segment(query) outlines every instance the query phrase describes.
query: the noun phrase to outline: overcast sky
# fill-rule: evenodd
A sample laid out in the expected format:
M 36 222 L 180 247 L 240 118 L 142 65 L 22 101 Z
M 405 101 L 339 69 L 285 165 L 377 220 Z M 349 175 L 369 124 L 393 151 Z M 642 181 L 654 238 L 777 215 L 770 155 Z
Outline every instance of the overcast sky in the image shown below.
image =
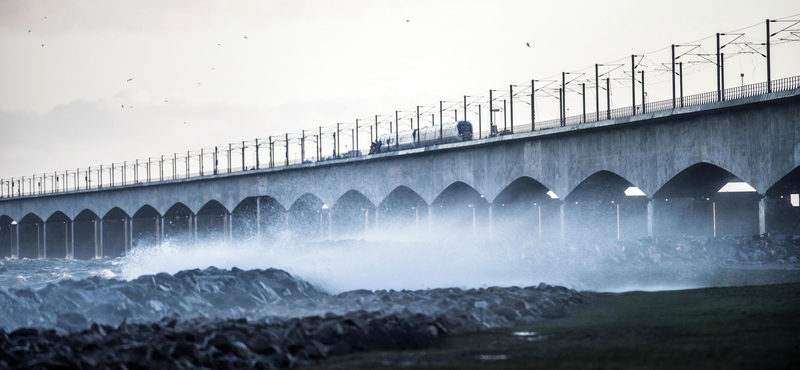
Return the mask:
M 460 100 L 463 94 L 476 96 L 517 84 L 620 59 L 752 25 L 751 41 L 763 40 L 763 19 L 786 17 L 800 12 L 797 0 L 755 1 L 728 0 L 651 2 L 637 1 L 327 1 L 266 1 L 242 2 L 214 1 L 25 1 L 0 0 L 0 178 L 18 177 L 205 148 L 345 122 L 411 109 L 418 105 L 432 106 L 440 100 Z M 730 86 L 741 84 L 740 73 L 745 73 L 745 84 L 764 80 L 763 57 L 742 55 L 725 62 Z M 774 78 L 800 74 L 800 43 L 781 45 L 773 49 Z M 656 71 L 670 61 L 668 49 L 641 61 L 654 80 L 650 100 L 669 96 L 668 76 Z M 687 73 L 687 94 L 714 90 L 713 70 L 697 64 L 695 78 Z M 630 96 L 622 80 L 613 105 L 623 106 Z M 542 98 L 542 115 L 555 111 L 556 102 Z M 567 99 L 575 111 L 578 95 Z M 714 52 L 711 39 L 703 51 Z M 523 113 L 517 118 L 530 122 Z M 625 77 L 619 69 L 614 77 Z

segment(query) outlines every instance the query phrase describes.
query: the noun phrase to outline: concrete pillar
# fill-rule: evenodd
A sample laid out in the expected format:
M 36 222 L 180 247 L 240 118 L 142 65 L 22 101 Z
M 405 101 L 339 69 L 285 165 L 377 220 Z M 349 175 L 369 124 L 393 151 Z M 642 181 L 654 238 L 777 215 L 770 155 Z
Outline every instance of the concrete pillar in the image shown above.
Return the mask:
M 132 217 L 130 220 L 130 248 L 133 249 L 134 245 L 134 220 Z
M 615 204 L 616 208 L 616 238 L 618 241 L 621 237 L 620 228 L 620 205 L 621 204 L 617 203 Z
M 39 223 L 36 223 L 37 233 L 37 257 L 40 258 L 41 258 L 42 254 L 41 241 L 40 227 Z
M 489 204 L 488 215 L 488 234 L 489 238 L 493 238 L 493 227 L 494 229 L 493 220 L 493 204 Z
M 95 258 L 102 258 L 104 254 L 104 243 L 103 228 L 104 224 L 103 219 L 99 219 L 99 249 L 96 250 L 96 253 Z
M 433 231 L 433 207 L 434 206 L 430 205 L 428 207 L 428 231 L 430 235 Z
M 716 215 L 716 201 L 712 201 L 712 212 L 713 232 L 713 237 L 716 237 L 717 235 Z
M 19 243 L 19 233 L 20 235 L 19 228 L 19 223 L 17 223 L 16 226 L 16 253 L 14 257 L 18 259 L 19 257 L 19 252 L 20 248 Z
M 759 201 L 759 207 L 758 211 L 759 221 L 759 234 L 766 234 L 767 232 L 766 217 L 768 209 L 767 197 L 762 197 Z
M 223 240 L 227 238 L 227 234 L 228 216 L 229 214 L 227 210 L 226 209 L 224 215 L 223 213 L 222 222 L 222 232 Z
M 559 237 L 561 241 L 565 240 L 566 236 L 566 203 L 562 200 L 559 207 Z
M 95 219 L 93 223 L 93 231 L 94 241 L 95 257 L 97 256 L 98 244 L 98 225 L 99 223 L 97 219 Z
M 538 234 L 539 240 L 543 240 L 543 230 L 542 223 L 543 225 L 542 218 L 542 207 L 541 205 L 537 205 L 538 209 Z
M 47 225 L 46 220 L 43 224 L 43 248 L 41 252 L 40 258 L 47 258 L 47 250 L 46 252 L 47 244 Z
M 193 221 L 193 241 L 195 245 L 197 242 L 197 224 L 198 224 L 196 215 L 195 215 L 192 217 Z
M 73 260 L 74 256 L 74 221 L 70 221 L 70 245 L 68 251 L 68 258 Z
M 71 221 L 67 220 L 64 225 L 65 237 L 65 259 L 69 259 L 69 234 L 68 223 Z
M 128 222 L 128 218 L 127 216 L 123 218 L 124 228 L 124 238 L 123 242 L 124 246 L 124 251 L 126 256 L 129 250 L 129 237 Z
M 332 240 L 332 210 L 329 209 L 328 212 L 328 239 L 331 240 Z
M 260 245 L 261 237 L 261 214 L 260 199 L 258 196 L 256 199 L 256 215 L 257 237 L 257 241 Z
M 233 214 L 231 213 L 229 213 L 228 218 L 228 233 L 229 239 L 232 243 L 233 239 Z
M 161 218 L 158 214 L 155 218 L 155 241 L 157 245 L 160 241 L 161 237 L 161 232 L 160 228 L 161 222 Z
M 165 225 L 164 217 L 160 216 L 158 216 L 158 217 L 160 221 L 159 236 L 159 240 L 160 240 L 165 237 L 165 232 L 164 223 Z
M 418 207 L 415 206 L 414 208 L 415 214 L 415 237 L 418 238 L 419 238 L 419 216 Z
M 654 235 L 655 201 L 651 199 L 647 204 L 647 236 L 651 237 L 655 236 Z
M 472 223 L 473 237 L 477 237 L 477 229 L 476 231 L 477 226 L 476 217 L 476 207 L 474 206 L 472 207 L 470 207 L 472 212 Z

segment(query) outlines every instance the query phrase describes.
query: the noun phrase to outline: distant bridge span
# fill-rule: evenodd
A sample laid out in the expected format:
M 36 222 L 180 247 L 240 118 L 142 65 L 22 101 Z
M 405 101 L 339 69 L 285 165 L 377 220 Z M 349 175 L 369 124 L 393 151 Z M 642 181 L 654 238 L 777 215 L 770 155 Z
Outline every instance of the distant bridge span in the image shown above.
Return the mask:
M 492 210 L 508 198 L 509 186 L 523 178 L 530 186 L 517 191 L 524 192 L 532 186 L 553 191 L 560 199 L 530 198 L 559 203 L 559 232 L 562 236 L 569 228 L 570 217 L 565 216 L 574 200 L 613 201 L 624 185 L 636 186 L 645 194 L 639 209 L 643 221 L 636 221 L 642 234 L 658 234 L 658 202 L 676 198 L 699 198 L 712 196 L 707 187 L 715 188 L 735 178 L 752 185 L 759 197 L 745 201 L 755 213 L 742 231 L 770 232 L 773 211 L 778 220 L 789 217 L 792 221 L 774 231 L 798 233 L 798 210 L 786 206 L 791 195 L 800 191 L 800 89 L 750 97 L 578 125 L 362 157 L 161 182 L 137 184 L 118 187 L 4 199 L 0 200 L 0 249 L 5 236 L 13 255 L 17 255 L 12 228 L 4 226 L 13 222 L 24 223 L 26 216 L 35 215 L 42 223 L 58 212 L 73 221 L 88 210 L 100 220 L 116 207 L 127 219 L 146 206 L 152 206 L 161 218 L 176 204 L 183 204 L 195 216 L 212 200 L 219 202 L 227 215 L 248 199 L 269 197 L 286 210 L 310 194 L 327 206 L 334 207 L 346 194 L 359 193 L 370 203 L 365 207 L 380 207 L 397 188 L 405 187 L 418 194 L 430 211 L 455 184 L 465 184 L 481 196 L 491 220 Z M 367 214 L 367 228 L 372 222 Z M 772 199 L 780 205 L 771 206 Z

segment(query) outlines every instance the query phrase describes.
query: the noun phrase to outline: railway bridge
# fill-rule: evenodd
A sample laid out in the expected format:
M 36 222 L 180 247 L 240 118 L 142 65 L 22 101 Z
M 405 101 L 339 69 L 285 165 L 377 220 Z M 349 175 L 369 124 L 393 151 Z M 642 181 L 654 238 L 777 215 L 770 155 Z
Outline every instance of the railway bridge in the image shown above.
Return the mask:
M 122 255 L 131 248 L 164 240 L 182 243 L 221 239 L 272 241 L 280 234 L 290 232 L 292 238 L 360 237 L 374 232 L 399 238 L 431 231 L 429 238 L 441 238 L 449 234 L 494 239 L 619 238 L 681 234 L 712 236 L 770 233 L 800 233 L 800 212 L 796 194 L 800 193 L 800 89 L 788 89 L 744 98 L 676 108 L 561 127 L 359 157 L 156 182 L 143 182 L 103 188 L 0 198 L 0 255 L 18 258 L 89 258 Z M 748 192 L 719 192 L 727 183 L 747 183 Z M 448 233 L 434 231 L 445 227 Z

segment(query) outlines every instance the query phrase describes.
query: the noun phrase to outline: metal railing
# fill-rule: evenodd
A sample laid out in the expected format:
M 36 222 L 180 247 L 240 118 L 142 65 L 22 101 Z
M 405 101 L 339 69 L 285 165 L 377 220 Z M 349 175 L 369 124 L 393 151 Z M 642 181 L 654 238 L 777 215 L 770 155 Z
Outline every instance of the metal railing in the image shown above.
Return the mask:
M 182 154 L 175 154 L 87 168 L 17 177 L 9 179 L 0 179 L 0 198 L 26 197 L 113 187 L 214 176 L 261 169 L 303 165 L 312 162 L 323 162 L 361 156 L 363 152 L 354 150 L 343 154 L 319 155 L 321 151 L 319 143 L 308 139 L 319 135 L 306 135 L 305 130 L 302 137 L 285 135 L 269 137 L 266 141 L 259 139 Z M 800 75 L 771 81 L 771 87 L 767 82 L 763 82 L 726 89 L 722 92 L 713 91 L 670 99 L 623 107 L 597 112 L 588 112 L 566 117 L 500 128 L 496 135 L 546 130 L 559 127 L 579 125 L 603 120 L 625 118 L 640 114 L 672 110 L 677 108 L 707 104 L 740 99 L 800 88 Z M 281 159 L 277 158 L 291 142 L 297 144 L 298 140 L 304 145 L 307 140 L 317 145 L 314 155 L 309 158 L 289 160 L 287 156 Z M 489 130 L 474 133 L 474 139 L 491 137 L 496 134 Z M 255 163 L 247 164 L 246 157 L 255 154 Z M 191 163 L 197 164 L 198 169 L 193 173 Z M 261 157 L 264 151 L 270 152 L 269 157 Z M 361 128 L 368 127 L 371 133 L 371 126 L 366 124 Z M 211 165 L 207 166 L 205 161 L 210 161 Z

